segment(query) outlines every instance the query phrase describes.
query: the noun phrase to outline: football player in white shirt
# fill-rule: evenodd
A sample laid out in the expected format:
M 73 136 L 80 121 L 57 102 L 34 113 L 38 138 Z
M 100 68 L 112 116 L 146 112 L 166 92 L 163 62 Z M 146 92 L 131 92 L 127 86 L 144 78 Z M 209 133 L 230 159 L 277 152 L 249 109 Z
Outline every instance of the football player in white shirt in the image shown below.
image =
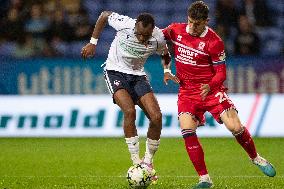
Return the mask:
M 117 31 L 115 38 L 111 45 L 104 70 L 105 79 L 109 90 L 113 97 L 114 102 L 120 107 L 124 114 L 124 120 L 123 125 L 125 137 L 133 164 L 143 163 L 153 169 L 153 157 L 159 146 L 160 142 L 160 137 L 162 126 L 162 114 L 157 100 L 154 95 L 144 70 L 144 64 L 149 56 L 155 53 L 161 55 L 162 60 L 165 64 L 164 69 L 165 72 L 170 72 L 168 68 L 170 63 L 170 55 L 167 49 L 163 34 L 159 28 L 155 27 L 154 19 L 152 15 L 147 13 L 142 13 L 135 19 L 109 11 L 103 11 L 97 21 L 90 42 L 83 47 L 81 52 L 83 59 L 94 55 L 99 37 L 104 28 L 107 23 Z M 135 124 L 136 114 L 135 105 L 138 105 L 144 112 L 150 122 L 147 135 L 146 146 L 146 151 L 141 163 L 139 155 L 139 140 Z M 172 75 L 174 81 L 178 79 Z

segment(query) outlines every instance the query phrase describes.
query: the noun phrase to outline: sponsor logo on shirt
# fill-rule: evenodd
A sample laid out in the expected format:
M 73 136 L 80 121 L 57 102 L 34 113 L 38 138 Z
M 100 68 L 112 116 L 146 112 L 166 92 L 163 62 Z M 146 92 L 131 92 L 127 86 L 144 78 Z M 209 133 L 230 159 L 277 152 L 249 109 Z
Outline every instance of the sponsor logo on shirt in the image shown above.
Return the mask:
M 223 61 L 224 59 L 225 61 L 226 56 L 224 51 L 222 51 L 219 55 L 219 60 Z
M 180 52 L 179 56 L 178 54 L 177 57 L 178 61 L 179 61 L 185 64 L 189 64 L 196 65 L 196 61 L 194 60 L 193 59 L 198 56 L 198 53 L 191 51 L 191 50 L 180 47 L 178 47 L 178 52 Z
M 178 35 L 177 40 L 180 41 L 181 41 L 182 37 L 181 35 Z
M 114 85 L 119 86 L 120 85 L 120 81 L 119 80 L 115 80 L 114 83 Z
M 180 47 L 178 47 L 178 52 L 182 53 L 180 54 L 185 54 L 185 55 L 193 57 L 197 57 L 198 55 L 198 53 L 191 51 L 191 50 Z
M 122 49 L 132 55 L 138 57 L 136 58 L 140 58 L 142 59 L 145 54 L 146 52 L 147 54 L 147 49 L 143 50 L 138 50 L 137 48 L 133 47 L 130 46 L 121 41 L 120 40 L 119 44 Z
M 202 51 L 204 50 L 205 43 L 204 42 L 200 42 L 198 46 L 198 49 Z

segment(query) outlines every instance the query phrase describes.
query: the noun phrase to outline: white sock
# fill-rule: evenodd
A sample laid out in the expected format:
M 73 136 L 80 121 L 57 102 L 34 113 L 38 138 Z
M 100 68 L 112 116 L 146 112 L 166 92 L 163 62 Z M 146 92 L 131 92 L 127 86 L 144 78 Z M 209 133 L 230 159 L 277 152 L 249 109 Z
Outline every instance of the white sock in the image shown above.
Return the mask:
M 131 158 L 133 162 L 133 164 L 139 164 L 141 161 L 139 155 L 139 137 L 137 136 L 134 137 L 126 138 L 125 137 L 126 143 L 128 146 L 129 151 L 131 156 Z
M 212 183 L 212 179 L 211 181 L 209 174 L 205 174 L 207 175 L 202 175 L 199 177 L 199 181 L 202 182 L 207 182 Z
M 265 166 L 268 164 L 267 160 L 262 157 L 258 154 L 257 153 L 257 157 L 253 159 L 252 160 L 253 163 L 258 165 Z
M 146 150 L 144 158 L 143 162 L 144 161 L 146 163 L 151 164 L 153 161 L 153 157 L 155 153 L 158 149 L 160 142 L 160 140 L 154 140 L 147 138 L 146 143 Z

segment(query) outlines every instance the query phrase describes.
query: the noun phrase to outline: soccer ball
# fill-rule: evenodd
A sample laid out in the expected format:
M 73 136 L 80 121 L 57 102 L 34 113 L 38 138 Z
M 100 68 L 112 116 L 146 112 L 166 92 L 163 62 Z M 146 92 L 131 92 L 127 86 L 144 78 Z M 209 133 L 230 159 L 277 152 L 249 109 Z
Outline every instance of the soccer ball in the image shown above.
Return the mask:
M 155 170 L 153 169 L 151 170 L 143 165 L 139 164 L 138 164 L 130 167 L 127 172 L 127 180 L 131 188 L 146 188 L 152 183 L 152 179 L 155 175 Z

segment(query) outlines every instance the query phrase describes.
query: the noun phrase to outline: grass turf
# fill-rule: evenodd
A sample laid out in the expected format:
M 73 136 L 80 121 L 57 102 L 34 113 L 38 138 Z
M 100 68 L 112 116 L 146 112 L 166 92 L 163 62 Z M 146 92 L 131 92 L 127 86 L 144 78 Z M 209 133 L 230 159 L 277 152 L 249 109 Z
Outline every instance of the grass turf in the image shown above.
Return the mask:
M 47 189 L 52 188 L 59 189 L 95 189 L 99 188 L 104 189 L 116 189 L 128 187 L 125 177 L 126 171 L 131 165 L 128 150 L 123 138 L 0 138 L 0 189 Z M 256 138 L 255 141 L 259 153 L 273 163 L 276 168 L 277 174 L 274 178 L 270 178 L 263 175 L 259 169 L 250 162 L 247 155 L 235 141 L 233 138 L 200 138 L 201 142 L 204 148 L 207 165 L 210 174 L 214 183 L 214 188 L 265 188 L 270 189 L 279 188 L 284 188 L 284 138 Z M 162 138 L 160 147 L 155 157 L 155 168 L 160 178 L 157 185 L 148 187 L 154 189 L 178 189 L 189 188 L 197 182 L 198 178 L 188 158 L 181 138 Z M 145 150 L 145 139 L 140 139 L 140 145 L 141 157 Z

